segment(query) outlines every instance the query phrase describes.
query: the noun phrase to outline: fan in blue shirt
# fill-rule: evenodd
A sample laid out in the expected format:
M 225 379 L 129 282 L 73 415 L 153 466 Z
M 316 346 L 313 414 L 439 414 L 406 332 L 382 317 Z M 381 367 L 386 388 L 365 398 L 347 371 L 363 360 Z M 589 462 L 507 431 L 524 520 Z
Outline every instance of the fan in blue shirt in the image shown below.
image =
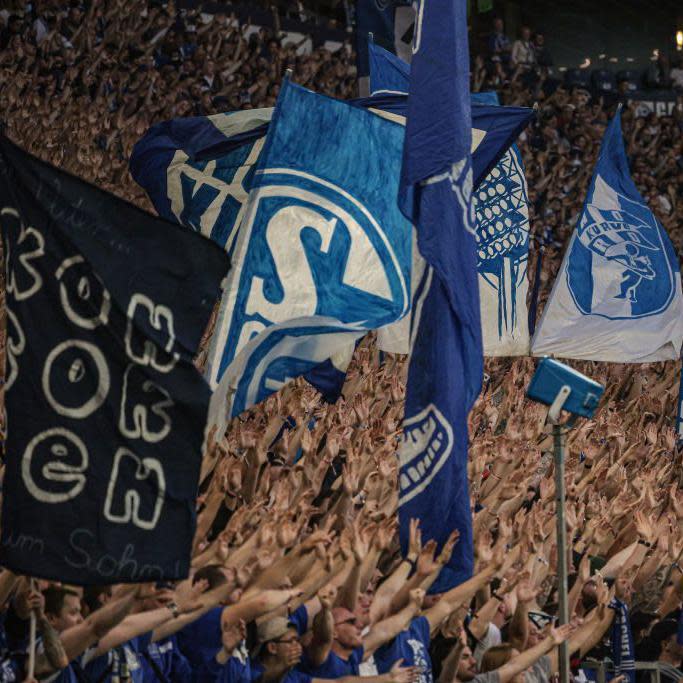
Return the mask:
M 152 631 L 148 633 L 130 640 L 121 646 L 108 651 L 103 655 L 88 663 L 85 668 L 86 675 L 91 680 L 103 683 L 109 683 L 113 680 L 124 680 L 127 670 L 131 683 L 144 683 L 144 670 L 141 662 L 143 653 L 148 647 L 151 641 Z
M 179 650 L 175 636 L 170 636 L 155 643 L 151 643 L 144 653 L 141 661 L 144 671 L 144 683 L 164 683 L 164 679 L 178 683 L 190 683 L 192 673 L 189 662 Z
M 297 668 L 302 656 L 302 649 L 296 629 L 283 617 L 278 617 L 258 625 L 258 639 L 259 645 L 255 659 L 251 664 L 252 683 L 260 681 L 266 673 L 269 680 L 278 680 L 282 683 L 326 683 L 330 680 L 335 679 L 344 683 L 361 683 L 361 679 L 350 672 L 357 671 L 362 657 L 363 649 L 362 645 L 356 647 L 349 657 L 345 659 L 335 654 L 326 663 L 328 673 L 324 677 L 308 673 Z M 362 677 L 362 683 L 416 683 L 419 672 L 415 667 L 401 667 L 398 662 L 389 673 L 378 676 Z M 227 678 L 213 679 L 219 683 L 229 683 Z
M 399 659 L 403 660 L 405 664 L 419 667 L 422 671 L 420 678 L 420 683 L 433 683 L 431 661 L 429 653 L 430 639 L 430 625 L 428 619 L 422 615 L 413 619 L 408 628 L 397 635 L 393 640 L 377 649 L 374 655 L 376 665 L 379 673 L 385 673 L 390 670 L 394 662 Z

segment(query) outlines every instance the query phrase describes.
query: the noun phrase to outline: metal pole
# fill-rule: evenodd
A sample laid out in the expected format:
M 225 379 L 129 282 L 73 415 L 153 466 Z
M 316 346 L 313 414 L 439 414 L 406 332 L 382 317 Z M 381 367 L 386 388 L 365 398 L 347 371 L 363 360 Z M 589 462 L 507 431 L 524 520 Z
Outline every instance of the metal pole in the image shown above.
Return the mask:
M 35 671 L 36 629 L 36 614 L 35 610 L 31 610 L 30 615 L 30 638 L 29 647 L 28 674 L 27 676 L 28 680 L 33 680 Z M 30 591 L 33 592 L 36 588 L 35 580 L 31 577 L 30 582 Z
M 565 436 L 561 425 L 556 423 L 553 426 L 555 470 L 557 541 L 558 600 L 559 604 L 559 619 L 561 625 L 569 623 L 567 568 L 567 546 L 565 512 Z M 560 683 L 569 683 L 569 656 L 568 645 L 565 641 L 559 648 L 559 663 Z

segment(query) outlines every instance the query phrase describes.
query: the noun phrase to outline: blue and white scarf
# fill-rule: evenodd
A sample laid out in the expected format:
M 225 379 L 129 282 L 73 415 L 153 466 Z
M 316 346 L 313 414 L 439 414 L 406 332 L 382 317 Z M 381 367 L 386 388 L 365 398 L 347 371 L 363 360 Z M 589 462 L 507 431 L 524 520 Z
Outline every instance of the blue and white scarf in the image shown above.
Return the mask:
M 635 657 L 632 633 L 629 616 L 629 611 L 627 605 L 614 597 L 609 606 L 610 608 L 615 610 L 615 617 L 612 625 L 611 638 L 612 658 L 615 670 L 615 676 L 624 675 L 629 683 L 635 683 Z

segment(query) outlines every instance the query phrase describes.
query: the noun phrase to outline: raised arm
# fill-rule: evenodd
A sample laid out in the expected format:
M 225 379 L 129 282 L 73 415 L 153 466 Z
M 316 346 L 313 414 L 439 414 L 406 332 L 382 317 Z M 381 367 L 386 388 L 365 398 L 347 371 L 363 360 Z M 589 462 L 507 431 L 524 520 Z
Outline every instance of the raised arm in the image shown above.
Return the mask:
M 113 600 L 103 607 L 90 614 L 83 622 L 62 632 L 60 637 L 68 662 L 72 661 L 90 647 L 106 636 L 109 631 L 120 623 L 130 612 L 135 602 L 135 593 L 130 593 L 118 599 Z
M 423 590 L 419 589 L 414 589 L 410 594 L 409 604 L 396 614 L 378 623 L 372 627 L 370 631 L 363 639 L 364 659 L 366 659 L 373 654 L 376 649 L 395 638 L 399 633 L 407 628 L 411 620 L 420 610 L 425 594 Z
M 467 601 L 495 576 L 503 561 L 501 546 L 494 561 L 486 568 L 467 581 L 445 593 L 435 605 L 424 613 L 430 624 L 430 632 L 434 633 L 444 619 L 460 605 Z
M 315 667 L 321 666 L 326 660 L 330 652 L 332 646 L 334 630 L 334 626 L 332 610 L 337 591 L 335 587 L 328 587 L 319 592 L 318 596 L 321 606 L 321 610 L 315 617 L 313 621 L 312 636 L 311 642 L 306 651 L 307 657 Z
M 411 568 L 418 558 L 421 548 L 421 533 L 419 527 L 419 520 L 411 518 L 410 522 L 408 554 L 393 572 L 379 587 L 372 602 L 370 609 L 370 622 L 374 623 L 384 617 L 388 612 L 394 596 L 407 581 Z
M 572 633 L 575 627 L 571 624 L 567 624 L 551 630 L 550 635 L 535 646 L 523 652 L 495 671 L 499 674 L 499 683 L 509 683 L 515 676 L 529 668 L 532 665 L 541 657 L 567 640 Z
M 515 648 L 521 651 L 525 649 L 528 637 L 529 627 L 529 607 L 539 592 L 527 579 L 518 585 L 517 590 L 517 605 L 510 624 L 509 631 L 509 641 Z

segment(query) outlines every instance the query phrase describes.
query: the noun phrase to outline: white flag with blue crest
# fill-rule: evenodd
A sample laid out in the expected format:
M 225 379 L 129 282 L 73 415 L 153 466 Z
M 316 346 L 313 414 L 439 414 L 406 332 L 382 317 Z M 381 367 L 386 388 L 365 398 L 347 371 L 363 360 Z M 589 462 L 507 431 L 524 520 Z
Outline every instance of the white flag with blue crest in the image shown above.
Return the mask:
M 623 143 L 619 111 L 606 131 L 583 210 L 571 239 L 560 270 L 532 343 L 533 355 L 550 355 L 588 360 L 638 363 L 679 359 L 683 340 L 683 301 L 680 272 L 676 254 L 666 232 L 642 198 L 631 178 Z
M 484 356 L 505 356 L 528 355 L 530 342 L 527 304 L 528 284 L 529 222 L 527 185 L 521 154 L 513 144 L 477 186 L 473 196 L 476 215 L 477 265 L 479 285 Z M 410 65 L 386 50 L 370 41 L 369 45 L 370 65 L 370 87 L 372 95 L 376 97 L 389 93 L 407 93 L 410 76 Z M 381 347 L 387 351 L 407 353 L 408 349 L 408 322 L 404 320 L 380 331 L 378 339 Z M 473 153 L 480 145 L 488 132 L 480 127 L 484 118 L 479 112 L 479 105 L 499 106 L 496 92 L 471 93 L 473 108 Z
M 231 270 L 209 354 L 209 379 L 228 403 L 227 417 L 236 415 L 349 345 L 366 332 L 403 317 L 410 309 L 411 226 L 396 206 L 404 128 L 356 106 L 315 94 L 287 81 L 282 88 L 252 183 L 252 188 L 239 231 Z

